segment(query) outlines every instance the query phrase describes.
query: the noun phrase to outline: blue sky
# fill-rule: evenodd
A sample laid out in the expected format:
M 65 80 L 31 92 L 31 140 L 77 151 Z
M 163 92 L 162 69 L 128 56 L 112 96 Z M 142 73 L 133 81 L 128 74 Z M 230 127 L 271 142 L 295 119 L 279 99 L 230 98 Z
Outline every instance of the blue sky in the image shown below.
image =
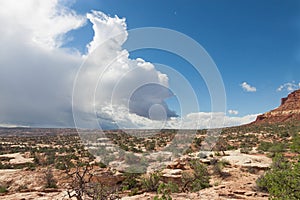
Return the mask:
M 17 125 L 51 127 L 67 127 L 74 126 L 74 110 L 84 120 L 89 123 L 96 112 L 96 122 L 113 129 L 118 121 L 124 128 L 136 128 L 135 123 L 142 127 L 161 126 L 157 121 L 141 116 L 149 116 L 148 109 L 157 104 L 154 111 L 164 108 L 170 118 L 173 109 L 182 118 L 188 128 L 198 121 L 202 121 L 202 128 L 208 127 L 212 111 L 209 91 L 205 81 L 188 61 L 172 53 L 154 49 L 146 49 L 130 52 L 127 58 L 126 43 L 127 35 L 132 29 L 146 27 L 161 27 L 177 31 L 186 35 L 204 47 L 217 66 L 225 86 L 227 101 L 227 126 L 247 123 L 255 119 L 256 115 L 270 110 L 280 105 L 280 98 L 284 97 L 293 90 L 300 88 L 300 37 L 300 2 L 296 0 L 281 1 L 277 0 L 228 0 L 224 1 L 214 0 L 161 0 L 133 0 L 129 1 L 115 0 L 74 0 L 70 1 L 60 0 L 44 0 L 37 3 L 37 0 L 1 0 L 0 5 L 0 44 L 0 125 Z M 184 100 L 173 97 L 163 87 L 157 87 L 157 91 L 153 92 L 152 88 L 139 91 L 141 95 L 137 102 L 132 102 L 129 95 L 133 88 L 139 84 L 151 81 L 165 86 L 169 84 L 171 90 L 182 87 L 182 81 L 161 65 L 169 66 L 188 80 L 199 101 L 200 109 L 194 107 L 190 95 L 184 95 Z M 107 43 L 97 49 L 97 46 L 117 32 L 121 32 L 121 37 L 112 44 Z M 122 58 L 114 63 L 111 68 L 114 73 L 110 73 L 103 68 L 110 60 L 125 52 Z M 100 52 L 89 69 L 83 64 L 86 58 L 93 57 L 94 51 Z M 112 98 L 114 86 L 118 86 L 114 105 L 107 104 Z M 178 127 L 179 118 L 169 120 L 168 127 Z M 102 69 L 105 74 L 102 85 L 96 82 Z M 125 99 L 133 105 L 135 111 L 141 115 L 136 116 L 125 103 Z M 74 88 L 79 90 L 77 102 L 74 103 Z M 128 76 L 122 76 L 135 68 L 139 69 Z M 77 88 L 77 72 L 82 81 Z M 223 114 L 214 113 L 219 120 Z M 183 107 L 187 108 L 183 112 L 179 111 Z M 91 72 L 80 71 L 83 68 Z M 97 89 L 91 90 L 97 84 Z M 91 97 L 95 95 L 95 102 Z
M 99 10 L 111 16 L 115 15 L 126 18 L 128 29 L 151 26 L 170 28 L 181 32 L 193 38 L 204 47 L 216 63 L 224 81 L 227 97 L 227 108 L 237 110 L 242 115 L 265 112 L 278 106 L 281 97 L 287 95 L 288 91 L 275 91 L 279 86 L 292 81 L 299 82 L 300 66 L 300 59 L 299 38 L 300 22 L 299 1 L 280 1 L 272 0 L 240 1 L 236 0 L 220 1 L 184 1 L 180 0 L 164 1 L 153 0 L 147 1 L 133 0 L 129 2 L 117 0 L 103 1 L 88 0 L 82 1 L 78 0 L 72 5 L 73 9 L 82 14 L 92 10 Z M 187 75 L 194 87 L 200 100 L 202 110 L 209 111 L 210 107 L 208 93 L 204 82 L 198 77 L 194 77 L 195 73 L 182 70 L 183 66 L 189 65 L 185 61 L 167 53 L 148 50 L 133 53 L 130 57 L 141 57 L 154 63 L 162 63 L 171 66 Z M 91 23 L 82 28 L 70 33 L 75 39 L 66 45 L 75 47 L 83 51 L 85 46 L 92 37 Z M 246 82 L 257 88 L 256 92 L 244 92 L 239 84 Z

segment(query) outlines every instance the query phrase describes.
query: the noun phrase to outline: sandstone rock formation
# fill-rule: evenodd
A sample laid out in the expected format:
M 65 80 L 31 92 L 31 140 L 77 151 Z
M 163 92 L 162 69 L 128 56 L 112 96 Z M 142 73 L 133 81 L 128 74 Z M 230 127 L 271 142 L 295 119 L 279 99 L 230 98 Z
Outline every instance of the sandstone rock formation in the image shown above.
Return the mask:
M 255 122 L 251 123 L 254 124 L 259 124 L 270 123 L 268 124 L 296 121 L 300 121 L 300 89 L 289 94 L 286 98 L 282 98 L 281 101 L 281 105 L 277 108 L 273 110 L 258 116 Z

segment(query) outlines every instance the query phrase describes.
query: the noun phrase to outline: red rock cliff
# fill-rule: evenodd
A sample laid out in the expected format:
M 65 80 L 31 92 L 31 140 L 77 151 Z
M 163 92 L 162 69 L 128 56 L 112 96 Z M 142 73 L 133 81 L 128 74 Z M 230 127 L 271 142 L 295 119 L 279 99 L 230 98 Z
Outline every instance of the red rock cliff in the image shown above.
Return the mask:
M 277 108 L 264 114 L 258 116 L 255 122 L 253 122 L 254 124 L 271 123 L 277 123 L 291 121 L 296 120 L 300 121 L 300 89 L 289 94 L 288 97 L 284 98 L 281 99 L 281 105 Z

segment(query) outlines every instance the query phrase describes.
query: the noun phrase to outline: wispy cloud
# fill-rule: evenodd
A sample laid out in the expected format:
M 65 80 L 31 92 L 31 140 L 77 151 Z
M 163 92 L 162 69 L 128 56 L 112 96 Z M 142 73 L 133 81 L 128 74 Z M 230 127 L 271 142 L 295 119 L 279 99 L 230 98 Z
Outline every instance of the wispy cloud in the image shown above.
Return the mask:
M 252 86 L 246 82 L 244 82 L 241 84 L 239 85 L 245 90 L 243 91 L 250 92 L 256 92 L 257 91 L 256 87 Z
M 284 91 L 285 90 L 289 92 L 296 90 L 300 88 L 300 81 L 298 84 L 294 81 L 280 85 L 277 89 L 278 92 Z
M 232 115 L 237 115 L 239 112 L 236 110 L 228 110 L 228 113 Z

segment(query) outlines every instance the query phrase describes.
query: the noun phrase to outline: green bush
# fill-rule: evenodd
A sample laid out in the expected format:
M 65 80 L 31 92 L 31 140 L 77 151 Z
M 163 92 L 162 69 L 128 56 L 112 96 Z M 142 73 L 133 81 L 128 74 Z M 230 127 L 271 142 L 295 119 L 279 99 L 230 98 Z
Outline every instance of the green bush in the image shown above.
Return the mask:
M 147 142 L 145 146 L 147 151 L 151 151 L 155 150 L 155 141 L 150 141 L 152 142 Z
M 0 192 L 1 194 L 4 193 L 8 192 L 7 187 L 3 185 L 0 185 Z
M 155 195 L 154 200 L 172 200 L 171 195 L 170 197 L 171 191 L 170 189 L 169 189 L 167 184 L 163 183 L 161 183 L 158 188 L 157 191 L 158 194 L 162 194 L 160 196 L 156 196 Z
M 192 160 L 190 163 L 190 165 L 193 170 L 193 172 L 191 173 L 183 173 L 182 175 L 183 187 L 183 191 L 190 191 L 195 192 L 205 188 L 209 187 L 209 178 L 210 180 L 209 174 L 207 170 L 207 167 L 203 164 L 199 162 L 201 161 L 196 160 Z
M 293 137 L 291 146 L 290 147 L 293 152 L 300 153 L 300 136 L 298 135 L 294 137 Z
M 179 191 L 179 187 L 176 183 L 170 182 L 169 181 L 166 185 L 166 186 L 171 193 L 178 193 Z
M 300 162 L 293 163 L 289 163 L 282 155 L 276 155 L 273 160 L 273 163 L 271 169 L 258 179 L 256 182 L 259 189 L 270 193 L 271 199 L 282 200 L 288 199 L 291 200 L 295 200 L 300 199 Z
M 224 160 L 220 160 L 220 161 L 213 162 L 213 170 L 214 174 L 215 174 L 221 177 L 226 177 L 230 175 L 229 173 L 223 171 L 224 167 L 230 165 L 230 163 L 229 162 Z
M 122 186 L 123 190 L 131 190 L 131 189 L 139 187 L 139 184 L 138 179 L 140 175 L 141 174 L 129 173 L 129 172 L 124 174 L 125 178 L 122 183 Z
M 249 154 L 249 153 L 252 149 L 252 147 L 244 147 L 240 149 L 240 153 Z
M 101 168 L 106 168 L 107 167 L 104 163 L 100 162 L 97 162 L 99 163 L 95 163 Z
M 55 164 L 55 168 L 61 170 L 66 170 L 67 169 L 65 163 L 61 162 L 59 162 Z
M 196 145 L 196 146 L 201 147 L 201 144 L 203 140 L 201 139 L 203 138 L 195 138 L 194 141 Z
M 276 153 L 284 152 L 285 150 L 285 144 L 283 143 L 273 143 L 273 144 L 268 150 L 269 152 Z
M 129 196 L 134 196 L 138 194 L 139 190 L 138 188 L 134 188 L 130 191 Z
M 56 182 L 57 183 L 55 179 L 51 168 L 48 168 L 45 172 L 45 179 L 46 183 L 45 187 L 48 188 L 57 188 Z
M 149 174 L 142 178 L 142 184 L 145 190 L 146 189 L 148 192 L 157 191 L 159 185 L 160 177 L 161 179 L 161 174 L 157 172 L 156 172 Z
M 272 148 L 273 143 L 269 142 L 261 142 L 258 147 L 257 150 L 264 151 L 262 152 L 267 152 L 268 151 L 271 146 Z
M 286 145 L 283 143 L 273 142 L 275 143 L 267 142 L 261 142 L 257 149 L 257 150 L 265 152 L 269 152 L 273 154 L 272 155 L 271 157 L 272 157 L 277 153 L 284 152 L 286 149 Z

